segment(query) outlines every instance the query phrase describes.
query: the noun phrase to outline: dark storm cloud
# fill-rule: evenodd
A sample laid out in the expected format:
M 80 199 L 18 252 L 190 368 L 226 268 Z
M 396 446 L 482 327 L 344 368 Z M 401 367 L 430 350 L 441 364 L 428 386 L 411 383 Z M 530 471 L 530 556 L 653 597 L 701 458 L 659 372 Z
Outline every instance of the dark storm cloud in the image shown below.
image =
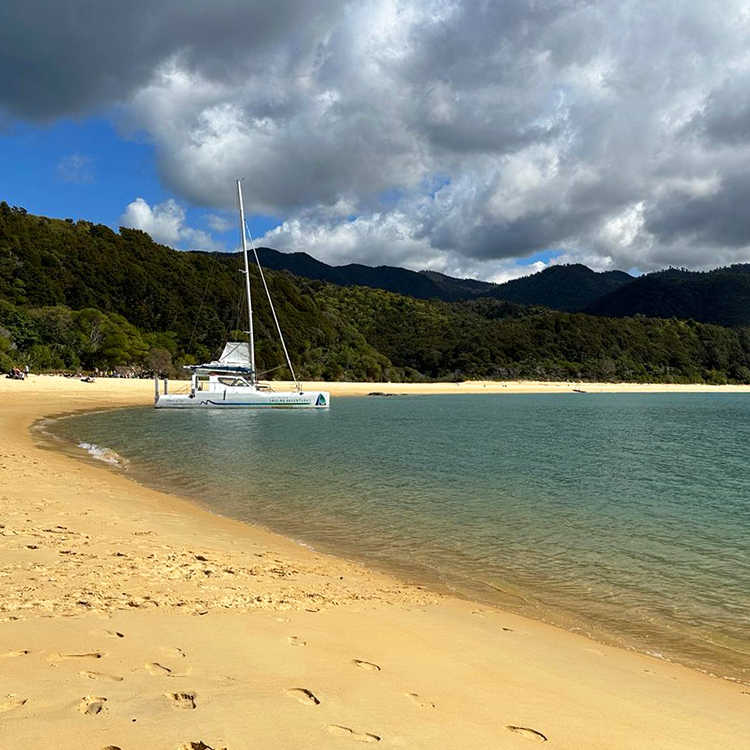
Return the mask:
M 302 4 L 289 0 L 275 0 L 272 4 L 259 0 L 218 0 L 208 3 L 198 0 L 130 0 L 121 3 L 102 0 L 28 0 L 3 3 L 0 9 L 0 104 L 13 114 L 34 120 L 79 113 L 88 108 L 123 100 L 152 77 L 156 67 L 177 54 L 184 64 L 209 76 L 229 80 L 247 75 L 248 50 L 253 50 L 256 67 L 262 65 L 262 57 L 280 45 L 304 45 L 307 33 L 321 23 L 330 24 L 340 3 L 335 0 Z
M 711 92 L 707 98 L 703 111 L 697 115 L 688 130 L 706 137 L 713 145 L 729 145 L 738 146 L 750 144 L 750 75 L 745 74 L 728 80 Z
M 706 247 L 729 248 L 733 249 L 750 246 L 750 175 L 743 174 L 727 177 L 717 192 L 709 196 L 687 199 L 674 197 L 657 203 L 646 215 L 645 228 L 662 243 L 672 245 L 678 242 Z

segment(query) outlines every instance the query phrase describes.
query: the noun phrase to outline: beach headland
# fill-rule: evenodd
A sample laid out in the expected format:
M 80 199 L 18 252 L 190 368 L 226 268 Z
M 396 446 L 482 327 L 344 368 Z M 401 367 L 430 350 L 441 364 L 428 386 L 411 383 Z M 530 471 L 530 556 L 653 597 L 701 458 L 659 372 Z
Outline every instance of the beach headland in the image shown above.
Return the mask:
M 194 748 L 345 748 L 361 741 L 393 748 L 523 748 L 533 741 L 568 750 L 695 749 L 741 746 L 747 736 L 750 689 L 644 655 L 599 644 L 585 637 L 494 609 L 427 591 L 244 524 L 216 516 L 186 501 L 141 486 L 119 473 L 37 446 L 28 429 L 42 417 L 82 410 L 151 404 L 153 383 L 135 380 L 101 380 L 91 384 L 65 378 L 33 377 L 23 382 L 0 379 L 0 732 L 3 747 L 161 749 Z M 457 384 L 325 384 L 334 396 L 373 393 L 570 392 L 572 384 L 466 383 Z M 745 390 L 749 387 L 584 385 L 587 392 Z

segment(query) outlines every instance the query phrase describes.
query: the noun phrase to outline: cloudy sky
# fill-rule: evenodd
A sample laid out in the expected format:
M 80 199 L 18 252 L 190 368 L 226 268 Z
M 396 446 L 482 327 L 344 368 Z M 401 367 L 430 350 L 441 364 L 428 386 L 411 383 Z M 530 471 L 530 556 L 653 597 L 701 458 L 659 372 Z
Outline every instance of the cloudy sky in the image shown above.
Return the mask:
M 0 198 L 33 212 L 143 228 L 161 242 L 182 249 L 234 249 L 237 243 L 233 180 L 242 176 L 253 231 L 261 243 L 285 251 L 305 251 L 331 264 L 358 262 L 435 269 L 454 275 L 503 280 L 552 263 L 580 261 L 594 268 L 647 271 L 671 265 L 704 268 L 750 260 L 750 7 L 746 0 L 440 0 L 130 0 L 125 4 L 88 0 L 28 0 L 0 5 Z

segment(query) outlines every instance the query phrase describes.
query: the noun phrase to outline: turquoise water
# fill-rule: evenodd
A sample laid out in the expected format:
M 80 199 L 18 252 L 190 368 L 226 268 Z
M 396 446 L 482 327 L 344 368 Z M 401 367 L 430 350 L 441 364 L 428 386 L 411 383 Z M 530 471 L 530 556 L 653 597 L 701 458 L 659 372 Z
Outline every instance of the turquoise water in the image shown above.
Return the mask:
M 447 587 L 459 593 L 724 676 L 750 683 L 750 397 L 739 394 L 597 395 L 505 395 L 336 398 L 330 411 L 162 411 L 134 409 L 97 413 L 59 421 L 52 430 L 65 439 L 110 449 L 129 461 L 126 471 L 148 483 L 194 497 L 217 512 L 272 529 L 325 550 L 395 572 L 413 581 Z

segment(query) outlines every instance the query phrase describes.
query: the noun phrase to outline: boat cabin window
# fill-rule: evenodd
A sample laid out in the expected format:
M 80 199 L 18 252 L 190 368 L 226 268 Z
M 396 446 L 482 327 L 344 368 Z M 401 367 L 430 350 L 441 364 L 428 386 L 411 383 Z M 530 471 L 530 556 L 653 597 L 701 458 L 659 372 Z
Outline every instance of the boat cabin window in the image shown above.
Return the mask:
M 226 386 L 241 387 L 249 387 L 249 383 L 241 377 L 219 377 L 218 380 L 221 384 Z

